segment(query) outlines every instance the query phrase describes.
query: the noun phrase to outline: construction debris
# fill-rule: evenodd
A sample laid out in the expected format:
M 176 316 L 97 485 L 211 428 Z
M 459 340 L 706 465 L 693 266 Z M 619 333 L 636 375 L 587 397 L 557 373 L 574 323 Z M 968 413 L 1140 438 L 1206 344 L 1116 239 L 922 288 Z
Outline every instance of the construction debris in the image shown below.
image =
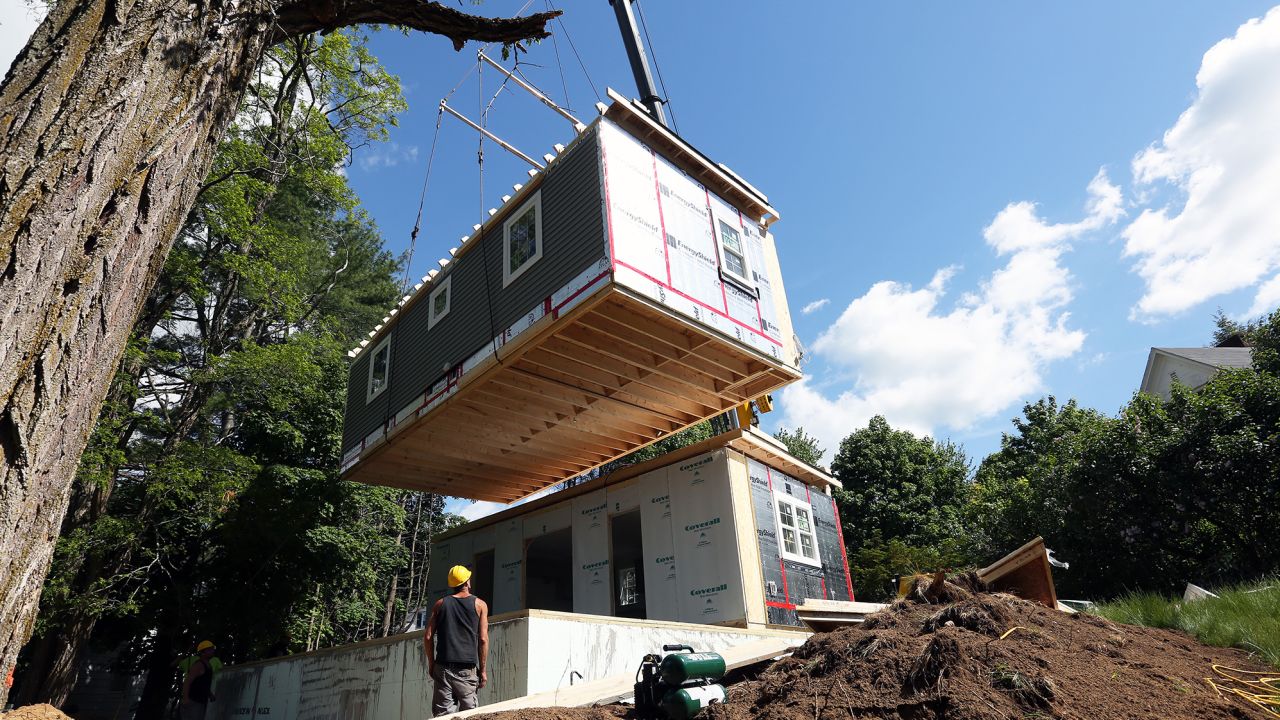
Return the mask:
M 1019 597 L 1037 602 L 1049 608 L 1059 608 L 1051 571 L 1049 554 L 1041 537 L 1036 537 L 1018 549 L 978 572 L 978 577 L 994 590 L 1006 592 Z
M 802 622 L 815 632 L 827 632 L 843 626 L 862 623 L 868 616 L 887 607 L 886 603 L 876 603 L 820 600 L 809 598 L 796 608 L 797 615 Z

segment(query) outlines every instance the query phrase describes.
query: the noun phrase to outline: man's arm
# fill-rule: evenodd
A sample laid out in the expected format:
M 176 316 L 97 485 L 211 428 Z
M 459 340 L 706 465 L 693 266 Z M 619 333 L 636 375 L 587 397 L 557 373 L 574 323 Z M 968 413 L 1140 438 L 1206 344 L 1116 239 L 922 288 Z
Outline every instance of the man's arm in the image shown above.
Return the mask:
M 198 662 L 194 662 L 187 671 L 183 684 L 182 691 L 182 703 L 190 704 L 191 700 L 189 694 L 190 686 L 194 680 L 205 672 L 204 663 Z
M 434 678 L 436 676 L 435 669 L 435 652 L 433 640 L 435 633 L 439 611 L 443 604 L 443 597 L 433 605 L 424 635 L 424 646 L 429 668 L 429 675 Z
M 478 649 L 478 659 L 479 687 L 484 687 L 487 682 L 487 651 L 489 643 L 488 628 L 488 604 L 477 598 L 476 607 L 480 619 Z

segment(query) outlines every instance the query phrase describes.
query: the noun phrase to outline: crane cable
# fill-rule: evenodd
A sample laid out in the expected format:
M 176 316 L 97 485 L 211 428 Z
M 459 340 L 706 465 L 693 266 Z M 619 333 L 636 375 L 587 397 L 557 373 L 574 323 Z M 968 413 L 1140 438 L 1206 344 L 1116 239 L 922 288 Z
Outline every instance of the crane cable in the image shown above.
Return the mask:
M 416 245 L 416 241 L 419 234 L 425 199 L 427 193 L 442 122 L 443 108 L 438 108 L 432 143 L 416 216 L 414 226 L 411 232 L 411 240 L 403 273 L 401 291 L 402 295 L 408 292 L 411 267 Z

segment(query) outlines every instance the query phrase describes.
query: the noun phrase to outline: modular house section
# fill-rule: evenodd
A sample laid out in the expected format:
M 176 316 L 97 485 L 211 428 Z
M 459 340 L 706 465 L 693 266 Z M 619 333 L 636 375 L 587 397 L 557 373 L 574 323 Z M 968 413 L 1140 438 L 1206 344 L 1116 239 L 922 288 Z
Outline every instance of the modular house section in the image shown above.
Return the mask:
M 352 354 L 343 440 L 342 470 L 346 479 L 508 503 L 590 470 L 681 429 L 777 389 L 799 378 L 798 358 L 769 222 L 777 215 L 759 192 L 620 99 L 599 117 L 508 198 L 399 304 Z
M 828 491 L 837 482 L 826 473 L 794 459 L 774 439 L 750 428 L 731 431 L 699 444 L 463 526 L 441 536 L 433 546 L 429 587 L 432 598 L 447 593 L 447 570 L 458 563 L 473 569 L 473 590 L 498 613 L 530 609 L 663 621 L 740 626 L 801 625 L 793 610 L 805 599 L 853 600 L 853 592 L 834 501 Z

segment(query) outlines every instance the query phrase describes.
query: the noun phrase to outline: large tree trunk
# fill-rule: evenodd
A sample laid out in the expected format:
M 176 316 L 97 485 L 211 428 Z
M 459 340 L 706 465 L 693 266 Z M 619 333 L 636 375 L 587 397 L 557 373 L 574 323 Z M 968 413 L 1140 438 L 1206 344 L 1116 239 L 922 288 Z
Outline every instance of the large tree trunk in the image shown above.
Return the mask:
M 468 39 L 507 41 L 544 36 L 549 13 L 511 20 L 486 20 L 420 0 L 216 0 L 186 3 L 169 0 L 64 0 L 58 2 L 14 63 L 0 90 L 0 677 L 6 676 L 30 633 L 57 532 L 66 509 L 76 467 L 134 321 L 191 204 L 264 46 L 291 36 L 358 23 L 397 23 L 446 35 L 459 47 Z M 8 693 L 0 682 L 0 705 Z

